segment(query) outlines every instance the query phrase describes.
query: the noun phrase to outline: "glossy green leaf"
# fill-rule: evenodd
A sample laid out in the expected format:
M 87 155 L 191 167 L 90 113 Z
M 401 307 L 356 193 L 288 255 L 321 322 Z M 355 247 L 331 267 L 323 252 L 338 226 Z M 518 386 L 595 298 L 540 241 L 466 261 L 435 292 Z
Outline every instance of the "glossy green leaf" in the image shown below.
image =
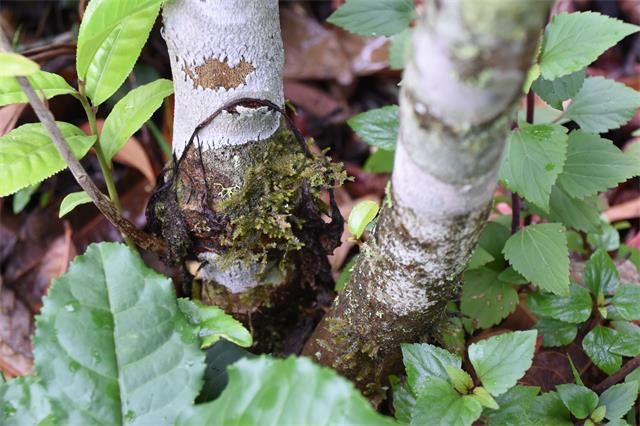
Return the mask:
M 577 325 L 560 321 L 549 318 L 542 318 L 536 323 L 535 327 L 543 337 L 542 344 L 545 347 L 553 347 L 566 345 L 572 342 L 577 336 Z
M 512 388 L 500 396 L 496 397 L 496 401 L 499 406 L 499 410 L 486 410 L 484 414 L 487 421 L 487 426 L 514 426 L 527 425 L 531 424 L 530 415 L 530 408 L 535 400 L 541 388 L 534 386 L 525 386 L 517 385 Z
M 78 206 L 84 204 L 91 203 L 92 201 L 88 194 L 82 190 L 78 192 L 70 193 L 63 199 L 60 205 L 59 214 L 60 218 L 64 216 L 69 213 Z
M 111 112 L 105 121 L 100 140 L 106 160 L 110 160 L 124 145 L 127 141 L 153 114 L 162 104 L 164 98 L 173 93 L 173 84 L 170 80 L 161 79 L 138 87 L 128 93 L 116 103 Z
M 569 295 L 569 266 L 567 242 L 564 228 L 558 223 L 529 225 L 510 237 L 503 249 L 503 253 L 515 270 L 542 289 L 560 295 Z
M 550 80 L 575 72 L 584 68 L 592 62 L 605 51 L 627 36 L 638 31 L 639 27 L 593 12 L 581 12 L 577 13 L 562 13 L 553 17 L 545 29 L 542 48 L 538 61 L 543 77 Z
M 20 54 L 10 52 L 0 52 L 0 77 L 4 77 L 27 76 L 32 75 L 40 70 L 40 65 Z
M 347 123 L 356 133 L 362 140 L 370 145 L 389 151 L 395 150 L 398 133 L 399 109 L 398 105 L 391 105 L 380 108 L 369 110 L 351 117 Z
M 567 149 L 567 128 L 556 124 L 540 124 L 532 125 L 522 124 L 520 128 L 513 131 L 509 139 L 505 156 L 500 169 L 500 178 L 504 183 L 506 187 L 542 209 L 548 212 L 551 189 L 558 176 L 562 171 Z
M 497 271 L 486 268 L 471 270 L 465 272 L 460 306 L 462 313 L 472 318 L 479 328 L 487 328 L 497 324 L 514 311 L 519 301 L 517 292 L 512 285 L 499 280 Z
M 517 380 L 521 378 L 529 368 L 532 362 L 537 334 L 536 330 L 510 332 L 491 337 L 470 345 L 468 349 L 469 359 L 480 381 L 485 389 L 495 396 L 500 395 L 516 384 Z
M 600 395 L 600 404 L 606 406 L 605 417 L 610 420 L 618 419 L 624 416 L 632 407 L 638 395 L 638 383 L 633 381 L 633 382 L 616 384 L 612 386 Z
M 445 380 L 438 377 L 430 377 L 425 384 L 423 391 L 418 395 L 411 423 L 412 426 L 437 425 L 443 425 L 470 426 L 480 417 L 482 410 L 482 406 L 473 396 L 461 395 Z
M 349 216 L 348 223 L 348 229 L 357 240 L 362 235 L 366 227 L 376 216 L 380 207 L 376 201 L 366 200 L 360 202 L 354 206 Z
M 390 37 L 389 50 L 389 64 L 391 69 L 398 70 L 403 69 L 411 51 L 411 43 L 413 32 L 413 28 L 407 28 L 400 32 Z
M 74 94 L 77 92 L 59 75 L 43 71 L 38 71 L 26 77 L 37 94 L 43 96 L 47 99 L 60 95 L 67 94 Z M 0 77 L 0 106 L 16 103 L 26 103 L 29 101 L 14 77 Z
M 250 347 L 253 343 L 252 337 L 248 330 L 238 321 L 224 312 L 221 308 L 211 305 L 205 305 L 196 300 L 183 299 L 179 299 L 178 304 L 179 308 L 194 327 L 201 343 L 201 348 L 208 348 L 222 338 L 230 341 L 241 347 Z
M 533 83 L 531 89 L 537 94 L 549 105 L 554 108 L 559 110 L 563 110 L 562 102 L 575 96 L 581 90 L 585 77 L 585 70 L 583 69 L 552 80 L 547 80 L 542 77 L 537 78 Z
M 620 236 L 618 230 L 610 224 L 601 222 L 598 230 L 591 232 L 587 235 L 587 241 L 594 250 L 601 249 L 599 250 L 610 251 L 617 250 L 620 246 Z
M 40 186 L 39 184 L 35 184 L 24 188 L 20 190 L 13 195 L 12 204 L 12 210 L 14 214 L 19 214 L 27 205 L 31 199 L 33 194 L 37 191 Z
M 192 403 L 202 384 L 203 356 L 194 333 L 178 307 L 173 286 L 170 280 L 145 266 L 138 254 L 121 244 L 102 243 L 90 245 L 85 254 L 76 258 L 64 275 L 54 281 L 45 298 L 41 314 L 37 319 L 34 346 L 35 365 L 53 407 L 55 416 L 61 424 L 172 424 L 181 410 Z
M 285 360 L 263 356 L 251 359 L 241 359 L 229 368 L 229 383 L 218 399 L 198 405 L 181 415 L 177 425 L 224 425 L 228 426 L 273 425 L 301 425 L 308 424 L 321 425 L 344 424 L 394 425 L 394 421 L 377 413 L 368 402 L 355 388 L 353 384 L 330 369 L 316 365 L 310 359 L 290 357 Z
M 613 321 L 612 324 L 615 330 L 616 339 L 613 342 L 609 349 L 610 352 L 624 356 L 633 357 L 640 355 L 640 326 L 628 321 Z
M 40 123 L 23 125 L 0 137 L 0 196 L 9 195 L 21 189 L 39 182 L 66 168 L 66 164 L 51 140 L 48 133 Z M 68 123 L 57 122 L 58 127 L 62 133 L 74 154 L 78 159 L 83 157 L 95 141 L 95 136 L 87 136 L 82 130 Z
M 564 404 L 577 419 L 586 419 L 598 405 L 598 394 L 583 386 L 574 384 L 561 384 L 556 386 L 557 391 L 560 398 Z
M 602 133 L 617 128 L 626 123 L 632 118 L 640 104 L 640 93 L 621 83 L 601 77 L 591 77 L 586 79 L 580 91 L 573 99 L 566 111 L 566 118 L 575 121 L 584 131 L 598 133 Z
M 536 397 L 531 407 L 530 412 L 531 425 L 560 426 L 574 426 L 574 424 L 570 418 L 570 413 L 556 392 L 546 392 L 541 395 Z
M 403 362 L 407 376 L 407 382 L 415 394 L 419 395 L 422 391 L 428 378 L 432 377 L 436 377 L 447 380 L 448 376 L 445 366 L 461 367 L 461 359 L 456 355 L 451 353 L 444 349 L 428 344 L 401 344 L 401 348 L 403 356 Z
M 35 377 L 31 376 L 26 376 L 13 379 L 0 385 L 0 423 L 4 426 L 39 425 L 53 420 L 51 406 L 47 398 L 45 391 Z
M 624 154 L 610 141 L 592 133 L 578 130 L 570 132 L 565 164 L 562 172 L 558 177 L 558 184 L 565 190 L 567 194 L 575 198 L 582 198 L 594 195 L 627 180 L 638 173 L 638 164 L 632 157 Z
M 95 106 L 99 105 L 112 95 L 121 85 L 130 73 L 148 37 L 159 11 L 161 0 L 92 0 L 87 7 L 79 29 L 76 67 L 78 76 L 86 85 L 86 92 Z
M 528 295 L 526 299 L 526 303 L 530 310 L 538 317 L 547 317 L 568 323 L 577 324 L 584 322 L 591 316 L 592 308 L 592 300 L 588 290 L 575 284 L 570 284 L 570 293 L 568 297 L 564 297 L 549 293 L 537 292 L 533 292 Z
M 588 333 L 583 339 L 582 346 L 585 352 L 599 369 L 610 375 L 620 369 L 622 363 L 622 359 L 621 355 L 610 352 L 610 349 L 617 340 L 618 336 L 615 330 L 601 326 L 597 326 Z
M 612 300 L 611 299 L 611 304 L 615 309 L 618 316 L 625 320 L 640 320 L 640 285 L 636 284 L 632 284 L 628 285 L 623 285 L 618 287 Z
M 416 15 L 412 0 L 376 0 L 374 3 L 369 0 L 347 0 L 344 4 L 337 9 L 326 21 L 341 27 L 353 33 L 364 36 L 372 36 L 379 35 L 390 36 L 400 32 L 407 28 Z
M 479 268 L 495 260 L 493 256 L 486 250 L 479 245 L 477 245 L 467 265 L 468 270 Z
M 594 296 L 601 294 L 612 294 L 619 287 L 619 275 L 616 266 L 611 258 L 605 250 L 599 249 L 593 253 L 585 265 L 582 276 L 584 285 L 589 289 Z
M 378 149 L 370 155 L 363 166 L 363 170 L 367 172 L 374 173 L 390 173 L 393 171 L 395 155 L 395 151 L 389 151 L 382 149 Z

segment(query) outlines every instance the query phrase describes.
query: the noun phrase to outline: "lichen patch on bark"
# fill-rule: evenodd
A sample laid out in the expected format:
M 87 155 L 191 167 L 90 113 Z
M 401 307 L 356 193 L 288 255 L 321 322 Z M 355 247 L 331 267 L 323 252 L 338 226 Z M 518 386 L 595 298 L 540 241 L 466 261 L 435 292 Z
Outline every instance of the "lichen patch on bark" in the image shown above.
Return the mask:
M 221 61 L 216 58 L 207 58 L 202 64 L 192 67 L 183 62 L 182 71 L 191 79 L 194 89 L 201 87 L 216 90 L 222 88 L 227 90 L 236 88 L 244 84 L 248 75 L 256 69 L 250 62 L 242 58 L 237 66 L 230 66 L 226 57 Z

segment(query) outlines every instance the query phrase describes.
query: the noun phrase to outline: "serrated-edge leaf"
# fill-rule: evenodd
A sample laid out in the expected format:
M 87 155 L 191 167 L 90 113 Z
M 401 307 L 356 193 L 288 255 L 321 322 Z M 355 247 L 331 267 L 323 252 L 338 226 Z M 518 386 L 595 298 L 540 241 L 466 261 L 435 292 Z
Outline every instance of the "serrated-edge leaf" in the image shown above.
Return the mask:
M 536 397 L 540 390 L 538 386 L 529 386 L 517 385 L 512 388 L 500 396 L 496 397 L 496 401 L 499 406 L 499 410 L 487 410 L 484 414 L 487 421 L 487 426 L 510 426 L 531 425 L 529 417 L 530 414 L 529 409 L 534 402 Z
M 597 367 L 609 375 L 614 373 L 621 368 L 622 360 L 621 355 L 610 352 L 610 349 L 618 338 L 617 332 L 607 327 L 597 326 L 588 333 L 583 339 L 582 346 L 585 352 Z
M 59 95 L 70 94 L 76 94 L 76 92 L 66 81 L 63 77 L 57 74 L 43 71 L 38 71 L 26 77 L 33 87 L 34 91 L 39 95 L 49 99 Z M 26 103 L 29 101 L 14 77 L 0 77 L 0 106 L 16 103 Z
M 78 206 L 84 204 L 93 202 L 92 201 L 88 194 L 84 191 L 80 191 L 78 192 L 70 193 L 63 199 L 60 205 L 58 218 L 60 218 L 64 216 L 69 213 Z
M 606 251 L 602 249 L 597 249 L 590 257 L 585 264 L 582 275 L 584 284 L 591 292 L 596 297 L 601 294 L 606 295 L 613 293 L 619 287 L 619 274 L 614 262 Z
M 533 292 L 528 295 L 526 299 L 526 303 L 530 310 L 538 317 L 548 317 L 568 323 L 578 324 L 584 322 L 591 316 L 592 310 L 592 300 L 588 290 L 575 284 L 570 284 L 570 293 L 568 297 L 564 297 L 553 294 L 540 292 Z
M 518 294 L 511 284 L 503 282 L 498 279 L 498 272 L 487 268 L 479 268 L 481 269 L 470 270 L 465 272 L 460 306 L 462 313 L 472 318 L 480 328 L 487 328 L 493 325 L 497 324 L 514 311 L 519 301 Z
M 561 384 L 556 386 L 557 391 L 560 398 L 564 404 L 577 419 L 586 419 L 598 405 L 598 395 L 594 392 L 584 386 L 568 383 L 570 384 Z
M 549 318 L 542 318 L 536 323 L 535 328 L 539 331 L 543 338 L 542 343 L 543 347 L 550 347 L 563 346 L 569 344 L 576 338 L 578 329 L 575 324 L 568 323 Z
M 605 417 L 610 420 L 614 420 L 623 417 L 632 407 L 638 395 L 638 382 L 632 381 L 633 382 L 615 384 L 603 392 L 600 396 L 600 404 L 606 406 Z
M 581 90 L 585 77 L 585 70 L 583 69 L 553 80 L 547 80 L 542 77 L 537 78 L 533 83 L 531 87 L 533 91 L 537 94 L 550 106 L 558 110 L 562 110 L 562 102 L 575 96 Z
M 182 299 L 178 299 L 178 306 L 191 324 L 195 326 L 197 334 L 201 341 L 201 348 L 206 348 L 211 346 L 222 338 L 226 339 L 241 347 L 249 347 L 254 343 L 250 332 L 238 321 L 231 316 L 227 314 L 219 307 L 211 305 L 205 305 L 196 300 Z
M 328 17 L 327 21 L 346 30 L 359 35 L 368 36 L 380 35 L 389 36 L 400 32 L 407 28 L 415 16 L 415 12 L 413 1 L 409 0 L 376 0 L 374 3 L 369 0 L 348 0 Z
M 403 362 L 407 375 L 407 382 L 412 390 L 416 395 L 420 393 L 429 377 L 438 377 L 442 379 L 447 379 L 448 377 L 445 366 L 460 367 L 462 363 L 460 357 L 444 349 L 428 344 L 424 343 L 422 344 L 401 344 L 401 349 L 403 357 Z
M 427 381 L 423 390 L 418 396 L 410 425 L 412 426 L 433 425 L 445 425 L 470 426 L 480 417 L 482 410 L 482 406 L 473 396 L 467 395 L 461 395 L 454 389 L 450 383 L 445 380 L 438 377 L 430 377 Z
M 636 284 L 631 284 L 618 287 L 612 300 L 611 299 L 611 304 L 615 309 L 617 314 L 624 320 L 640 320 L 640 285 Z
M 51 406 L 47 398 L 45 391 L 36 377 L 30 376 L 24 376 L 16 378 L 5 383 L 0 384 L 0 424 L 8 426 L 36 425 L 52 417 Z
M 398 105 L 390 105 L 375 109 L 372 109 L 356 115 L 350 118 L 347 123 L 365 143 L 389 151 L 395 150 L 398 133 L 399 119 L 399 109 Z

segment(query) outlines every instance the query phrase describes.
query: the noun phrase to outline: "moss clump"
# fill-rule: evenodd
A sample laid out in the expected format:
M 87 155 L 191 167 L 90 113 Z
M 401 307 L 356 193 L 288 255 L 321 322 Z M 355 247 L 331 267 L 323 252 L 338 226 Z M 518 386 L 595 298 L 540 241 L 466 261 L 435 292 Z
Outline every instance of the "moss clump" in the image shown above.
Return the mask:
M 265 273 L 269 266 L 276 263 L 281 272 L 286 273 L 289 254 L 301 249 L 304 245 L 301 237 L 306 220 L 304 212 L 328 210 L 321 197 L 322 191 L 328 189 L 333 185 L 340 185 L 347 178 L 341 164 L 332 163 L 324 152 L 310 155 L 304 152 L 291 132 L 287 130 L 281 130 L 260 149 L 255 151 L 250 166 L 246 169 L 241 187 L 230 193 L 218 205 L 219 213 L 229 218 L 232 231 L 222 237 L 221 241 L 227 248 L 221 257 L 221 266 L 226 267 L 236 260 L 241 260 L 247 264 L 262 264 L 261 273 Z

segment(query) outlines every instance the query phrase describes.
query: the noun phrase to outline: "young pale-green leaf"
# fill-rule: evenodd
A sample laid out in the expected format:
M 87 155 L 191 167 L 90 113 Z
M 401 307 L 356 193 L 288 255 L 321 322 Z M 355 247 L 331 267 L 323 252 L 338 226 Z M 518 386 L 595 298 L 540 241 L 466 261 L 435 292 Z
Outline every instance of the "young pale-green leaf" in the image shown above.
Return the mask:
M 622 153 L 612 142 L 595 134 L 579 130 L 573 132 L 569 135 L 568 148 L 563 171 L 558 177 L 558 183 L 571 197 L 582 198 L 594 195 L 630 178 L 638 174 L 638 165 L 635 159 Z
M 0 196 L 10 195 L 20 189 L 39 182 L 64 169 L 67 165 L 52 142 L 46 129 L 39 123 L 23 125 L 0 137 Z M 56 122 L 58 127 L 62 133 L 74 154 L 78 159 L 84 156 L 95 141 L 95 136 L 88 136 L 80 129 L 70 124 L 62 122 Z
M 10 52 L 0 52 L 0 77 L 5 77 L 28 76 L 40 71 L 40 65 L 20 54 Z
M 0 423 L 4 426 L 41 425 L 50 424 L 53 419 L 51 406 L 47 398 L 46 393 L 36 378 L 32 376 L 25 376 L 11 380 L 6 383 L 0 384 Z
M 496 410 L 500 408 L 498 404 L 493 397 L 489 394 L 487 390 L 480 386 L 478 386 L 473 389 L 472 397 L 478 401 L 483 407 L 485 407 Z
M 379 35 L 390 36 L 400 32 L 407 28 L 416 15 L 415 9 L 412 0 L 376 0 L 374 3 L 369 0 L 347 0 L 344 4 L 337 9 L 326 21 L 341 27 L 353 33 L 364 36 L 372 36 Z
M 567 243 L 564 228 L 558 223 L 529 225 L 510 237 L 503 249 L 503 253 L 515 270 L 541 288 L 559 295 L 569 295 L 569 264 Z
M 467 394 L 470 390 L 474 388 L 473 378 L 465 371 L 460 368 L 451 366 L 449 365 L 445 365 L 445 369 L 449 378 L 449 381 L 456 390 L 461 394 Z
M 552 187 L 563 168 L 567 146 L 567 128 L 556 124 L 543 124 L 529 125 L 523 124 L 520 128 L 513 131 L 509 139 L 505 156 L 500 169 L 500 178 L 509 189 L 517 193 L 545 211 L 549 209 L 549 198 Z
M 201 342 L 201 348 L 207 348 L 211 346 L 221 338 L 224 338 L 242 347 L 250 347 L 253 343 L 252 337 L 248 330 L 238 321 L 224 312 L 221 308 L 211 305 L 205 305 L 196 300 L 184 299 L 179 299 L 178 304 L 179 308 L 194 327 Z
M 76 91 L 66 82 L 64 78 L 56 74 L 43 71 L 38 71 L 27 77 L 37 95 L 43 96 L 47 99 L 60 95 L 67 94 L 76 94 Z M 26 103 L 29 101 L 14 77 L 0 77 L 0 106 L 16 103 Z
M 577 324 L 584 322 L 590 317 L 592 310 L 592 300 L 588 290 L 575 284 L 570 284 L 570 293 L 568 297 L 559 296 L 551 293 L 535 292 L 530 293 L 526 299 L 526 303 L 530 310 L 538 317 L 547 317 L 568 323 Z
M 540 387 L 516 385 L 505 393 L 495 398 L 499 406 L 499 410 L 487 410 L 484 414 L 487 420 L 487 426 L 520 425 L 530 425 L 529 408 L 534 403 L 536 396 L 540 391 Z
M 605 51 L 627 36 L 638 31 L 639 27 L 593 12 L 584 12 L 580 13 L 562 13 L 553 17 L 545 29 L 542 49 L 538 60 L 543 78 L 550 80 L 575 72 L 584 68 L 592 62 Z
M 82 190 L 78 192 L 70 193 L 63 199 L 60 205 L 59 212 L 59 216 L 60 218 L 64 216 L 69 213 L 78 206 L 84 204 L 91 203 L 92 201 L 88 194 Z
M 380 207 L 377 202 L 369 200 L 360 202 L 354 206 L 349 216 L 348 223 L 348 229 L 357 240 L 362 235 L 366 227 L 376 216 Z
M 577 325 L 560 321 L 549 318 L 542 318 L 536 323 L 535 327 L 543 337 L 542 344 L 545 347 L 553 347 L 566 345 L 572 342 L 577 337 Z
M 612 294 L 619 287 L 619 275 L 616 267 L 613 261 L 606 251 L 602 249 L 598 249 L 589 259 L 586 263 L 582 275 L 584 284 L 591 292 L 596 297 L 601 294 Z
M 470 426 L 480 417 L 482 410 L 482 406 L 474 397 L 467 395 L 461 395 L 454 389 L 452 385 L 445 380 L 438 377 L 430 377 L 425 384 L 425 387 L 418 396 L 410 425 L 415 426 L 431 425 L 436 426 L 446 426 L 450 425 L 463 426 Z
M 623 285 L 618 287 L 612 300 L 611 299 L 611 304 L 615 309 L 617 315 L 624 320 L 640 320 L 640 285 L 636 284 L 632 284 L 628 285 Z
M 537 334 L 536 330 L 509 332 L 480 341 L 469 346 L 468 353 L 469 359 L 476 373 L 484 388 L 494 396 L 500 395 L 516 384 L 517 380 L 522 377 L 532 364 Z
M 391 151 L 395 150 L 397 135 L 398 135 L 399 109 L 397 105 L 390 105 L 381 108 L 369 110 L 351 117 L 347 122 L 348 124 L 362 140 L 370 145 L 378 147 L 385 150 Z
M 76 258 L 70 265 L 68 271 L 54 282 L 45 297 L 41 314 L 37 319 L 34 346 L 35 365 L 53 407 L 56 419 L 62 424 L 145 424 L 164 425 L 173 424 L 179 412 L 192 403 L 202 384 L 204 357 L 198 346 L 197 338 L 178 306 L 173 285 L 170 280 L 145 266 L 138 254 L 122 244 L 102 243 L 90 245 L 85 254 Z
M 549 105 L 554 108 L 559 110 L 563 110 L 562 102 L 575 96 L 581 90 L 585 77 L 585 69 L 551 80 L 547 80 L 542 77 L 537 78 L 533 83 L 531 89 L 537 94 Z
M 198 405 L 181 415 L 177 425 L 224 425 L 228 426 L 289 425 L 324 425 L 343 424 L 394 425 L 393 419 L 379 415 L 356 389 L 353 384 L 330 369 L 316 365 L 310 359 L 290 357 L 285 360 L 263 356 L 252 359 L 242 359 L 229 367 L 229 383 L 218 399 Z
M 638 395 L 638 383 L 634 381 L 631 382 L 616 384 L 612 386 L 600 395 L 600 404 L 606 406 L 605 417 L 610 420 L 613 420 L 621 418 L 631 409 Z
M 87 94 L 95 106 L 99 105 L 112 95 L 122 84 L 131 71 L 156 19 L 162 0 L 92 0 L 87 7 L 79 29 L 76 66 L 79 79 L 85 82 Z
M 100 141 L 105 157 L 109 160 L 120 150 L 131 136 L 146 122 L 161 105 L 164 98 L 173 93 L 173 84 L 170 80 L 160 79 L 150 83 L 140 86 L 131 91 L 118 101 L 105 121 L 102 131 Z
M 462 313 L 472 318 L 479 328 L 487 328 L 498 323 L 514 311 L 519 301 L 517 292 L 512 285 L 498 279 L 498 272 L 487 268 L 478 269 L 466 271 L 464 275 L 464 281 L 460 306 Z
M 449 352 L 444 349 L 428 344 L 401 344 L 401 348 L 403 357 L 403 362 L 407 375 L 407 381 L 412 391 L 417 395 L 424 389 L 427 379 L 431 377 L 436 377 L 447 380 L 448 376 L 445 366 L 461 367 L 461 359 L 456 355 Z
M 640 93 L 621 83 L 601 77 L 590 77 L 585 80 L 581 89 L 573 99 L 566 111 L 566 117 L 580 125 L 581 129 L 588 132 L 601 133 L 617 128 L 626 123 L 632 118 L 640 104 Z
M 610 349 L 619 337 L 616 331 L 607 327 L 597 326 L 588 333 L 583 339 L 582 346 L 585 352 L 598 368 L 609 375 L 614 373 L 621 368 L 622 360 L 621 355 L 610 352 Z
M 27 205 L 31 199 L 33 194 L 37 191 L 41 184 L 35 184 L 27 187 L 23 188 L 17 192 L 13 195 L 12 204 L 12 210 L 15 215 L 19 214 Z
M 556 386 L 557 391 L 560 398 L 564 404 L 577 419 L 586 419 L 598 405 L 598 395 L 594 392 L 584 386 L 573 384 L 561 384 Z

